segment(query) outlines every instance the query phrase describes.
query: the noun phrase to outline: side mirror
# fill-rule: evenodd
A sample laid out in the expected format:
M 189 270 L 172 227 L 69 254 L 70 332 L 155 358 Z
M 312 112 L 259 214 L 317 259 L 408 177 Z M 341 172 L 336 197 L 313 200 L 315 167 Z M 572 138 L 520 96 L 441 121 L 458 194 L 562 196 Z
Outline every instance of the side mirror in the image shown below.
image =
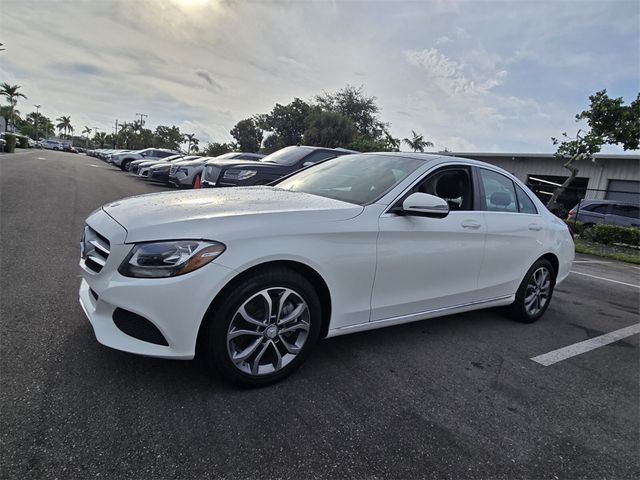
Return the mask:
M 424 193 L 417 192 L 408 196 L 403 202 L 400 214 L 409 215 L 422 216 L 436 218 L 443 218 L 447 216 L 450 210 L 447 201 L 439 197 Z

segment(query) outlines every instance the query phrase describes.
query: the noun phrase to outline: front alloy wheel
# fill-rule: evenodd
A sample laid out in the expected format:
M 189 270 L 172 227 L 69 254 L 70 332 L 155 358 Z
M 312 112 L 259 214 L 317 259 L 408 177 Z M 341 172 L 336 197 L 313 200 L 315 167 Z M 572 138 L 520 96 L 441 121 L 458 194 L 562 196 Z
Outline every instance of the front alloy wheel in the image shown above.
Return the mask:
M 221 294 L 221 301 L 213 306 L 207 316 L 203 338 L 209 363 L 227 379 L 241 386 L 254 387 L 271 384 L 289 375 L 305 360 L 320 334 L 321 314 L 321 304 L 315 289 L 304 276 L 290 269 L 278 267 L 254 273 L 237 281 Z
M 227 347 L 229 356 L 234 364 L 241 372 L 252 375 L 262 375 L 276 373 L 293 361 L 302 349 L 307 339 L 310 327 L 309 310 L 306 303 L 298 292 L 288 288 L 277 287 L 263 290 L 253 295 L 241 305 L 231 320 L 227 335 Z

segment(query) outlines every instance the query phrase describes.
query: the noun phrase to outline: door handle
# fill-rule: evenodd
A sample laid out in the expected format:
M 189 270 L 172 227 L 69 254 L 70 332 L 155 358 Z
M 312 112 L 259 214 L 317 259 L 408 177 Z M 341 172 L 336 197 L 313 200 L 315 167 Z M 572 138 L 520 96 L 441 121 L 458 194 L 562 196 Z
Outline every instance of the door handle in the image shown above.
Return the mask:
M 481 227 L 481 224 L 478 222 L 471 220 L 464 220 L 461 224 L 462 227 L 465 228 L 473 229 L 477 229 Z
M 533 224 L 529 224 L 528 229 L 534 231 L 538 231 L 542 230 L 542 226 L 538 224 L 532 223 Z

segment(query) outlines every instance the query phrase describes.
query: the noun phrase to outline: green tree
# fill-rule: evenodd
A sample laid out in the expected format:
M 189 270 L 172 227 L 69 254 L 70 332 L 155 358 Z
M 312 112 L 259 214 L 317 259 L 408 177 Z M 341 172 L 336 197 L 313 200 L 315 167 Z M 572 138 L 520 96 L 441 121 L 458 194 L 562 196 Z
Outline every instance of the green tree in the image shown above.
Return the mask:
M 357 88 L 348 84 L 346 87 L 334 93 L 323 92 L 323 94 L 315 97 L 316 103 L 322 110 L 339 113 L 351 119 L 355 126 L 360 137 L 372 139 L 378 139 L 382 137 L 388 125 L 379 120 L 378 116 L 379 112 L 379 108 L 376 102 L 376 97 L 367 97 L 364 93 L 363 86 Z
M 93 138 L 94 143 L 100 146 L 100 148 L 104 148 L 104 147 L 108 140 L 107 135 L 105 132 L 97 132 L 97 130 Z M 112 138 L 113 140 L 113 138 L 112 134 L 108 136 Z M 114 142 L 110 142 L 108 143 L 112 143 Z
M 209 142 L 205 148 L 201 152 L 203 156 L 212 157 L 216 157 L 225 153 L 231 152 L 236 150 L 236 145 L 231 143 L 227 143 Z
M 589 97 L 590 103 L 590 108 L 576 115 L 576 121 L 586 120 L 590 130 L 583 133 L 581 128 L 574 137 L 570 137 L 565 131 L 560 139 L 552 137 L 553 144 L 557 145 L 556 158 L 564 162 L 563 167 L 570 171 L 570 175 L 561 186 L 555 189 L 546 206 L 551 210 L 556 210 L 560 207 L 557 202 L 558 198 L 576 177 L 579 171 L 578 162 L 586 160 L 593 160 L 593 155 L 601 150 L 602 146 L 606 144 L 615 144 L 622 145 L 624 150 L 633 150 L 638 149 L 640 140 L 640 93 L 630 105 L 624 105 L 624 101 L 621 97 L 614 99 L 608 97 L 606 90 L 602 90 Z
M 4 96 L 8 100 L 9 104 L 9 120 L 8 124 L 12 127 L 11 131 L 15 131 L 15 108 L 20 97 L 21 98 L 28 98 L 24 94 L 18 91 L 22 87 L 18 85 L 11 85 L 5 82 L 0 85 L 0 95 Z
M 81 134 L 85 136 L 85 147 L 88 148 L 89 136 L 92 131 L 91 127 L 85 126 Z
M 155 146 L 159 148 L 165 148 L 177 150 L 183 142 L 183 135 L 177 126 L 168 126 L 160 125 L 156 127 L 154 134 L 155 140 Z
M 422 134 L 418 134 L 412 130 L 412 139 L 404 138 L 403 141 L 405 143 L 415 152 L 424 152 L 425 147 L 433 147 L 433 143 L 429 141 L 425 141 Z
M 272 111 L 267 114 L 256 115 L 255 120 L 258 127 L 273 134 L 277 135 L 279 142 L 283 147 L 300 143 L 305 129 L 305 119 L 311 112 L 312 106 L 297 97 L 292 102 L 286 105 L 276 104 Z
M 349 146 L 353 141 L 357 133 L 356 127 L 351 119 L 339 113 L 334 112 L 317 110 L 309 115 L 305 120 L 306 129 L 304 133 L 304 143 L 307 145 L 327 147 L 332 148 Z
M 197 152 L 198 150 L 199 139 L 195 137 L 195 134 L 191 133 L 193 134 L 184 134 L 184 141 L 188 143 L 188 144 L 186 152 L 188 156 L 192 151 Z
M 285 143 L 280 136 L 274 133 L 275 134 L 268 135 L 264 140 L 262 148 L 260 153 L 268 154 L 272 153 L 285 147 Z
M 258 152 L 262 143 L 263 137 L 263 132 L 258 126 L 256 120 L 249 118 L 240 121 L 234 126 L 230 132 L 237 142 L 240 151 L 245 152 Z
M 608 97 L 606 90 L 602 90 L 589 97 L 591 103 L 590 108 L 576 115 L 576 120 L 586 120 L 592 133 L 602 138 L 603 144 L 617 144 L 622 145 L 624 150 L 638 150 L 640 139 L 640 92 L 630 105 L 625 107 L 623 97 L 615 98 Z
M 73 131 L 73 128 L 71 124 L 70 116 L 62 116 L 58 118 L 57 117 L 56 121 L 59 122 L 56 126 L 56 127 L 60 133 L 64 132 L 64 136 L 68 138 L 68 133 Z

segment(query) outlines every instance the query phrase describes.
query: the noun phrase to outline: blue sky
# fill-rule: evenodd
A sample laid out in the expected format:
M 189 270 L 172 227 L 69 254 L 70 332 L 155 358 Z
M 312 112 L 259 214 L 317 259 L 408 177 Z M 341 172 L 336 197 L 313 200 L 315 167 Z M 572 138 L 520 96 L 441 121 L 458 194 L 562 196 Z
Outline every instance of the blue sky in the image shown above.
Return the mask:
M 366 93 L 377 97 L 383 121 L 390 122 L 393 135 L 403 138 L 416 130 L 435 143 L 435 148 L 463 151 L 541 152 L 554 151 L 549 138 L 579 128 L 573 116 L 588 106 L 588 96 L 601 88 L 630 102 L 640 91 L 640 1 L 414 1 L 289 1 L 237 2 L 218 0 L 132 0 L 56 1 L 2 0 L 3 24 L 0 40 L 8 49 L 0 54 L 0 81 L 21 84 L 29 99 L 18 104 L 24 114 L 38 102 L 47 116 L 70 115 L 78 132 L 86 125 L 111 132 L 114 120 L 131 121 L 137 111 L 149 114 L 148 125 L 177 124 L 184 132 L 194 132 L 204 141 L 230 141 L 229 130 L 242 118 L 269 111 L 275 103 L 286 103 L 297 97 L 308 99 L 324 90 L 333 91 L 348 84 L 363 85 Z

